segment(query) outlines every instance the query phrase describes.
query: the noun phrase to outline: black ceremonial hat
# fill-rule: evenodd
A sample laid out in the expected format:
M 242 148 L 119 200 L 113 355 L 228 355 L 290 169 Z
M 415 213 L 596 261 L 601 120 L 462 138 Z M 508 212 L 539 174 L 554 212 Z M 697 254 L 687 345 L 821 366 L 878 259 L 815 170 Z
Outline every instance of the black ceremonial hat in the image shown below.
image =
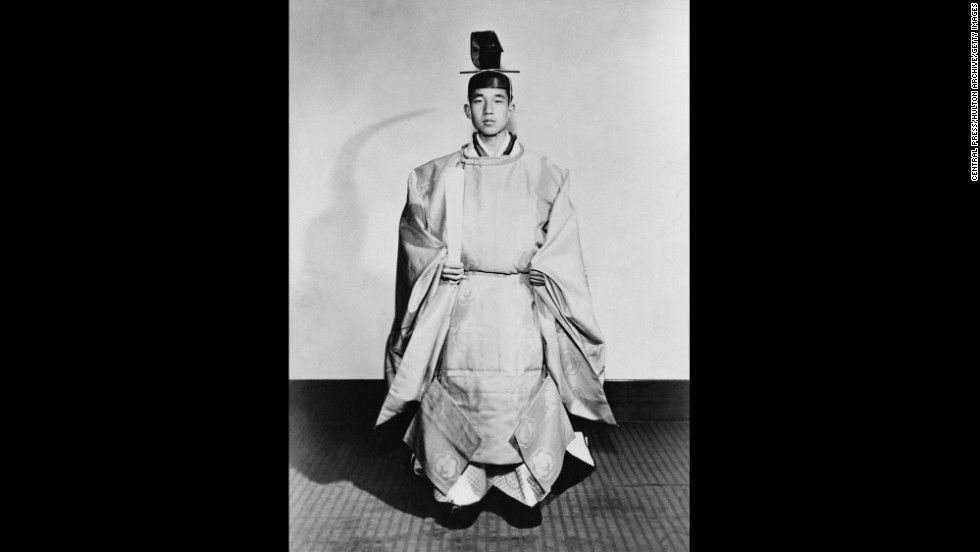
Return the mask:
M 476 73 L 470 79 L 468 86 L 468 93 L 472 94 L 473 90 L 480 88 L 502 88 L 508 90 L 509 95 L 513 96 L 511 80 L 504 73 L 520 73 L 516 70 L 506 70 L 500 69 L 500 55 L 504 51 L 494 30 L 471 32 L 471 59 L 477 71 L 461 71 L 460 74 Z
M 472 32 L 470 45 L 471 59 L 477 71 L 461 71 L 460 74 L 475 73 L 479 73 L 485 71 L 495 71 L 503 73 L 520 73 L 516 70 L 506 70 L 500 69 L 500 56 L 503 50 L 499 40 L 493 30 Z

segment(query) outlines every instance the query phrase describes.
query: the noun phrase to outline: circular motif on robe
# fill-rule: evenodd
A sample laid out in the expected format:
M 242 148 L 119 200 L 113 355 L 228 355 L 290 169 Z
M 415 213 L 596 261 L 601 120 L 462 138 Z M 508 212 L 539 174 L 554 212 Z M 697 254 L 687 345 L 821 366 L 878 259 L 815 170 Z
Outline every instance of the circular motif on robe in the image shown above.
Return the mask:
M 568 340 L 559 340 L 560 344 L 560 358 L 564 372 L 568 375 L 575 375 L 579 372 L 580 360 L 573 344 Z
M 473 302 L 476 297 L 477 293 L 473 284 L 465 279 L 460 282 L 458 291 L 457 300 L 458 305 L 466 306 Z
M 447 451 L 437 456 L 433 463 L 433 468 L 437 476 L 446 481 L 456 474 L 459 466 L 459 461 L 452 453 Z
M 536 428 L 533 419 L 529 418 L 526 418 L 517 430 L 516 437 L 518 444 L 522 447 L 527 447 L 530 443 L 534 436 Z
M 537 450 L 531 457 L 529 466 L 535 476 L 540 479 L 547 479 L 553 472 L 555 468 L 555 459 L 553 454 L 549 451 L 542 448 Z
M 545 395 L 544 399 L 546 408 L 549 411 L 553 411 L 557 406 L 559 398 L 553 387 L 543 391 Z
M 582 391 L 579 387 L 573 387 L 571 390 L 571 394 L 573 398 L 573 399 L 581 401 L 583 400 L 584 395 Z

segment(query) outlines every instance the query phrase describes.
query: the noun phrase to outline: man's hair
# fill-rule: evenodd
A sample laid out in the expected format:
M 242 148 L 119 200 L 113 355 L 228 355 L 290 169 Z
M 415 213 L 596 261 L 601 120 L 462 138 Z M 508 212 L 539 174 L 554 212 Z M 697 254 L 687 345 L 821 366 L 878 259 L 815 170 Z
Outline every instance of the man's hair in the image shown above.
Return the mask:
M 467 99 L 471 99 L 475 90 L 482 88 L 498 88 L 503 89 L 507 92 L 508 102 L 513 101 L 513 94 L 511 81 L 505 74 L 494 71 L 484 71 L 475 74 L 469 79 Z

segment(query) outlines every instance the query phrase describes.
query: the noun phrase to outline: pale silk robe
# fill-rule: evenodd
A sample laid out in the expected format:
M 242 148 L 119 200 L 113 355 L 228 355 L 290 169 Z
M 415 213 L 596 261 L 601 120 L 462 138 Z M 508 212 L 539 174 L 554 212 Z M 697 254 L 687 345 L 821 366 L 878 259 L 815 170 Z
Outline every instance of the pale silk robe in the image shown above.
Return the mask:
M 409 174 L 407 202 L 400 221 L 395 318 L 386 348 L 385 377 L 389 390 L 376 424 L 381 424 L 405 409 L 411 401 L 422 401 L 405 437 L 426 475 L 440 492 L 448 493 L 469 462 L 502 465 L 525 464 L 546 494 L 562 469 L 565 450 L 575 437 L 566 411 L 584 418 L 616 424 L 601 386 L 604 374 L 604 340 L 594 318 L 580 246 L 577 221 L 569 196 L 569 172 L 518 144 L 520 151 L 505 157 L 478 157 L 469 147 L 422 165 Z M 441 270 L 447 260 L 444 174 L 451 168 L 462 168 L 464 179 L 462 260 L 467 277 L 459 283 L 441 282 Z M 545 286 L 530 286 L 526 273 L 533 269 L 545 275 Z

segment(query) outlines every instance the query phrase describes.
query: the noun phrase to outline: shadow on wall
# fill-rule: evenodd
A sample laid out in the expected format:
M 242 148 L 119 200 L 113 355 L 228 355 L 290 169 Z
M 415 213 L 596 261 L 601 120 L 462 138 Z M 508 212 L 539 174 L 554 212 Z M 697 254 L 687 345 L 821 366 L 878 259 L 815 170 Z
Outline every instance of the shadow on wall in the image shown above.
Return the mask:
M 334 196 L 334 204 L 311 222 L 305 234 L 303 276 L 301 285 L 290 288 L 290 374 L 329 374 L 340 363 L 356 366 L 356 372 L 369 380 L 383 376 L 383 339 L 380 345 L 368 338 L 381 332 L 386 335 L 391 322 L 387 312 L 365 309 L 365 298 L 386 294 L 394 301 L 394 282 L 382 281 L 376 274 L 358 265 L 363 242 L 365 211 L 358 200 L 358 187 L 367 189 L 392 183 L 357 183 L 354 176 L 359 154 L 369 139 L 386 128 L 433 111 L 433 109 L 421 109 L 386 119 L 362 129 L 345 142 L 335 163 L 335 169 L 325 184 Z M 397 221 L 392 221 L 392 239 L 396 239 Z

